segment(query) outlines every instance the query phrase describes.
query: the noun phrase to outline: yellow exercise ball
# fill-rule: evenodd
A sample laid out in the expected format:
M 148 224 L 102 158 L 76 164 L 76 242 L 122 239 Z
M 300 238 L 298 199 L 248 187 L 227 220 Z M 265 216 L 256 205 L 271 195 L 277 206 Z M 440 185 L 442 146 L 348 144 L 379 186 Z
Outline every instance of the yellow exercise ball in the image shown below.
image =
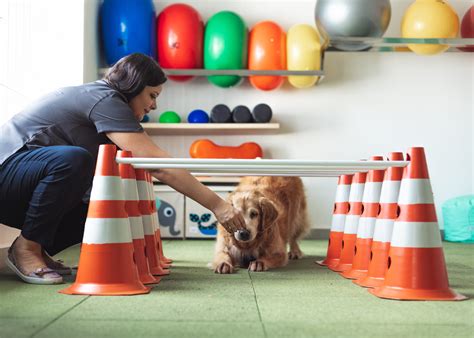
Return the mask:
M 321 70 L 321 39 L 319 34 L 313 26 L 306 24 L 297 24 L 290 28 L 287 33 L 287 70 Z M 318 81 L 319 77 L 317 76 L 288 76 L 288 80 L 291 85 L 297 88 L 307 88 L 313 86 Z
M 405 12 L 401 25 L 402 37 L 405 38 L 455 38 L 459 30 L 459 19 L 455 11 L 446 1 L 438 0 L 416 0 Z M 414 52 L 421 55 L 433 55 L 443 52 L 450 47 L 446 45 L 426 44 L 408 44 L 408 47 Z

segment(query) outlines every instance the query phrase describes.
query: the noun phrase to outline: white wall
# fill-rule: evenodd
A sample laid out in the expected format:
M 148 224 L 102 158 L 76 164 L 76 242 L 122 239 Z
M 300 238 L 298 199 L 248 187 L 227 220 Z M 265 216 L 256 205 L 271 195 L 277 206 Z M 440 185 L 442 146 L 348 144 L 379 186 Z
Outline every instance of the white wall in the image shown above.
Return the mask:
M 217 144 L 236 145 L 248 141 L 257 141 L 263 146 L 266 156 L 273 158 L 327 159 L 358 159 L 399 150 L 404 152 L 411 146 L 425 146 L 440 220 L 440 206 L 446 199 L 474 192 L 474 173 L 473 64 L 472 53 L 449 53 L 425 58 L 411 53 L 353 53 L 331 52 L 326 55 L 325 64 L 326 77 L 320 85 L 304 90 L 297 90 L 286 84 L 281 90 L 264 92 L 253 89 L 247 82 L 237 88 L 223 89 L 210 85 L 204 77 L 184 84 L 169 81 L 160 99 L 158 109 L 152 116 L 156 119 L 161 111 L 172 109 L 180 113 L 184 119 L 189 111 L 196 108 L 211 109 L 216 103 L 224 103 L 232 107 L 238 104 L 254 105 L 261 102 L 269 103 L 274 110 L 275 118 L 282 126 L 281 132 L 274 135 L 256 135 L 210 136 Z M 32 22 L 26 26 L 20 20 L 8 35 L 24 32 L 25 38 L 10 42 L 19 52 L 8 60 L 8 85 L 22 94 L 23 98 L 9 92 L 9 107 L 19 106 L 48 89 L 93 80 L 97 65 L 97 0 L 45 1 L 10 1 L 9 4 L 30 3 L 32 9 L 42 8 L 42 19 L 30 13 Z M 206 20 L 213 14 L 221 10 L 234 10 L 242 16 L 249 27 L 262 20 L 274 20 L 286 29 L 297 23 L 313 23 L 314 0 L 235 0 L 231 1 L 179 1 L 192 4 Z M 308 178 L 305 182 L 311 207 L 311 216 L 314 228 L 329 228 L 336 180 L 328 178 Z M 157 136 L 154 141 L 177 157 L 188 156 L 187 151 L 193 140 L 207 136 Z M 403 12 L 410 1 L 392 1 L 393 15 L 387 36 L 399 36 L 399 23 Z M 471 4 L 470 0 L 450 1 L 461 17 Z M 158 12 L 173 1 L 159 1 L 155 3 Z M 2 108 L 1 116 L 14 110 Z M 44 21 L 49 21 L 45 27 L 36 28 Z M 81 14 L 85 7 L 86 16 Z
M 463 53 L 446 53 L 438 56 L 424 57 L 409 53 L 352 53 L 332 52 L 325 55 L 326 78 L 316 87 L 298 91 L 287 84 L 280 90 L 269 92 L 256 91 L 246 82 L 237 88 L 221 89 L 210 84 L 202 77 L 185 84 L 169 81 L 160 100 L 158 109 L 153 118 L 157 118 L 161 111 L 175 110 L 185 119 L 189 111 L 199 108 L 209 111 L 216 103 L 224 103 L 232 107 L 242 104 L 252 107 L 261 101 L 270 104 L 274 110 L 274 119 L 281 123 L 282 130 L 278 135 L 208 136 L 167 136 L 155 137 L 155 141 L 177 157 L 188 156 L 188 148 L 195 139 L 208 137 L 219 144 L 236 145 L 248 141 L 256 141 L 262 145 L 266 156 L 273 158 L 312 159 L 360 159 L 375 155 L 385 155 L 391 151 L 406 151 L 411 146 L 425 146 L 439 218 L 442 224 L 440 206 L 446 199 L 474 192 L 473 125 L 473 54 Z M 249 27 L 264 19 L 274 20 L 286 29 L 297 23 L 313 23 L 314 1 L 242 1 L 221 2 L 185 1 L 195 7 L 206 21 L 212 14 L 221 10 L 234 10 L 242 16 Z M 329 228 L 336 178 L 306 178 L 305 183 L 309 199 L 313 228 Z M 393 17 L 386 36 L 399 36 L 399 21 L 410 1 L 392 1 Z M 470 1 L 450 1 L 461 17 L 470 5 Z M 173 1 L 160 1 L 156 3 L 157 12 Z
M 83 74 L 84 54 L 84 0 L 43 0 L 39 1 L 29 0 L 2 0 L 0 7 L 1 25 L 2 31 L 0 35 L 0 99 L 0 124 L 7 120 L 29 102 L 34 99 L 59 87 L 83 83 L 84 78 Z

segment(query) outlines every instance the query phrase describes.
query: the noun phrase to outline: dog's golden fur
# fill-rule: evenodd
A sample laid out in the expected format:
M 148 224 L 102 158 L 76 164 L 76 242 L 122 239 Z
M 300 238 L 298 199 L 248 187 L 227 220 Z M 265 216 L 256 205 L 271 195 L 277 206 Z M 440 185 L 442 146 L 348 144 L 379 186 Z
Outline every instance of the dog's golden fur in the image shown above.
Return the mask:
M 248 241 L 237 240 L 238 235 L 230 234 L 219 224 L 215 253 L 212 267 L 216 273 L 232 273 L 237 266 L 248 267 L 252 271 L 261 271 L 284 266 L 288 263 L 288 259 L 297 259 L 303 256 L 297 241 L 307 234 L 309 229 L 306 200 L 302 180 L 297 177 L 244 177 L 240 182 L 235 191 L 229 195 L 228 200 L 234 207 L 241 211 L 245 219 L 246 227 L 250 234 Z M 290 248 L 287 254 L 287 244 Z

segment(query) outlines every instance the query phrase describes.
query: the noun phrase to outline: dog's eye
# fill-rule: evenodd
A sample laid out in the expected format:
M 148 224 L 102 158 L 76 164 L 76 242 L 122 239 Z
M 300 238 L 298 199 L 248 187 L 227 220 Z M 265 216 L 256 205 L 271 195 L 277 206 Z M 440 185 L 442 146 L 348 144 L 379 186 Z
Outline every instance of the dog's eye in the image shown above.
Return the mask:
M 253 219 L 257 217 L 258 215 L 257 211 L 253 210 L 251 210 L 249 215 L 251 219 Z

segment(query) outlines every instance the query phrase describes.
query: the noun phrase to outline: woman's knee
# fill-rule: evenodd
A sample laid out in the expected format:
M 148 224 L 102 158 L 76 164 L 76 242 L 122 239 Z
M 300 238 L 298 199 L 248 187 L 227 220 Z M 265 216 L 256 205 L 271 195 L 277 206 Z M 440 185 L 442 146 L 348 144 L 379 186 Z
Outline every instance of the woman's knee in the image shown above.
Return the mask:
M 83 148 L 75 146 L 65 146 L 60 148 L 57 158 L 61 165 L 60 166 L 67 169 L 69 171 L 74 175 L 85 176 L 92 176 L 93 173 L 94 159 L 88 151 Z

